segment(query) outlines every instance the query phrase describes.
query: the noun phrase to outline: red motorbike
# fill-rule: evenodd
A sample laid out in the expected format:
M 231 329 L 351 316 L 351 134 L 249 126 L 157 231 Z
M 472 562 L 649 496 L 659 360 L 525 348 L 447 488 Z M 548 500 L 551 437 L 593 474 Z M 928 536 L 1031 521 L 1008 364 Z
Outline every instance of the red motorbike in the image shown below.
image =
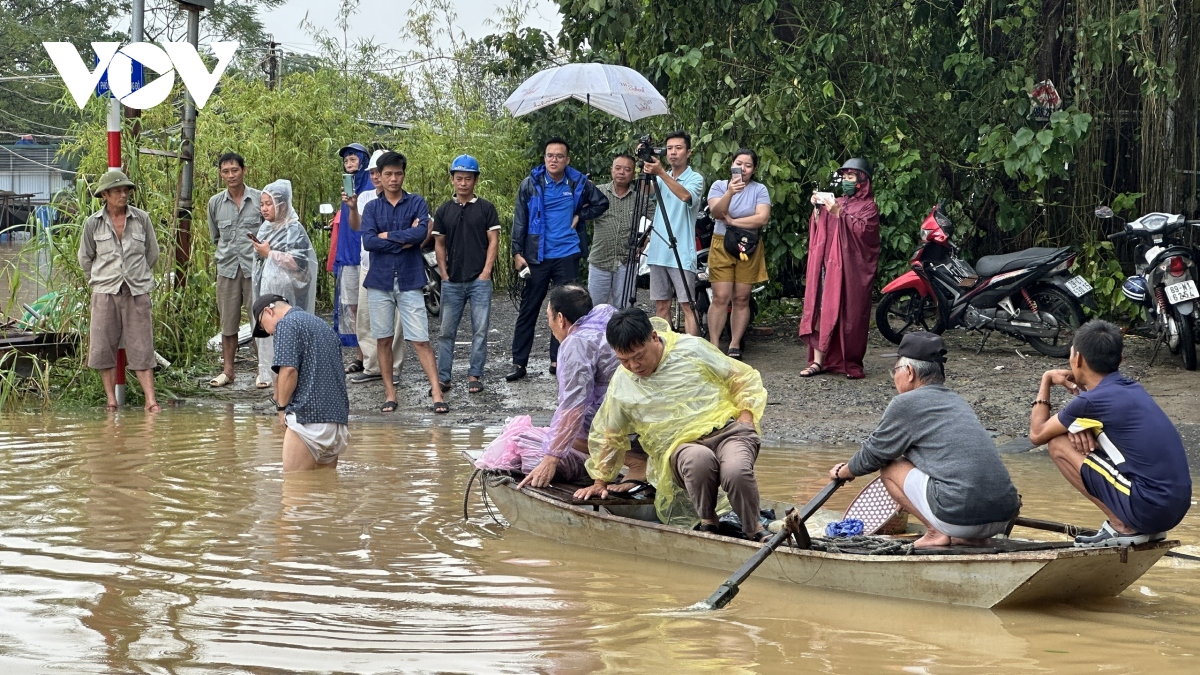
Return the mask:
M 1097 308 L 1091 284 L 1069 271 L 1077 255 L 1071 248 L 1030 248 L 1016 253 L 981 257 L 973 267 L 959 257 L 957 247 L 951 242 L 952 223 L 940 203 L 929 214 L 920 228 L 920 244 L 911 258 L 912 269 L 886 285 L 876 312 L 877 328 L 886 339 L 898 344 L 906 331 L 923 330 L 941 334 L 946 328 L 961 328 L 984 333 L 977 354 L 994 330 L 1025 341 L 1042 354 L 1056 358 L 1068 357 L 1073 331 L 1085 321 L 1083 307 Z

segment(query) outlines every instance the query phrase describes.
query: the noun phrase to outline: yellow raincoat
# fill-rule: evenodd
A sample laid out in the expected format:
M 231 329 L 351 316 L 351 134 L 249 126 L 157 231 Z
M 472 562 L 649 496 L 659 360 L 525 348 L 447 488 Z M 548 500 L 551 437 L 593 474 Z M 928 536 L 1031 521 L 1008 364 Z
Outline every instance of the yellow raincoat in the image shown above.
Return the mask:
M 622 366 L 614 374 L 605 398 L 593 421 L 589 437 L 590 456 L 585 466 L 593 480 L 614 481 L 618 475 L 630 446 L 629 434 L 636 434 L 649 458 L 647 479 L 656 489 L 656 510 L 661 523 L 690 527 L 699 521 L 686 492 L 674 479 L 669 460 L 680 444 L 696 440 L 736 419 L 743 410 L 752 411 L 757 430 L 768 398 L 759 373 L 750 366 L 726 356 L 705 339 L 674 333 L 661 318 L 652 317 L 651 322 L 665 346 L 662 359 L 654 373 L 642 379 Z

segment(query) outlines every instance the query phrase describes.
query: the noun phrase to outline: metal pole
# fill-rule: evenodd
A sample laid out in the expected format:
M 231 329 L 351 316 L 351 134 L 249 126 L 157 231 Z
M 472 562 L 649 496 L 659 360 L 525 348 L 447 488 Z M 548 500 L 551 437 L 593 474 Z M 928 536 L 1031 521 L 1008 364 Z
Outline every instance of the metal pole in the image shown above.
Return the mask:
M 196 107 L 190 93 L 185 93 L 185 102 L 182 129 L 181 155 L 183 162 L 178 211 L 179 224 L 176 243 L 176 254 L 175 287 L 181 289 L 186 286 L 188 270 L 190 266 L 192 213 L 193 202 Z M 194 47 L 198 47 L 199 17 L 200 7 L 186 3 L 183 7 L 187 12 L 187 41 Z
M 120 170 L 122 166 L 121 140 L 122 118 L 122 105 L 119 99 L 110 93 L 110 101 L 107 119 L 107 150 L 109 170 Z M 126 367 L 127 363 L 125 349 L 121 345 L 117 354 L 115 396 L 118 406 L 124 406 L 126 398 Z

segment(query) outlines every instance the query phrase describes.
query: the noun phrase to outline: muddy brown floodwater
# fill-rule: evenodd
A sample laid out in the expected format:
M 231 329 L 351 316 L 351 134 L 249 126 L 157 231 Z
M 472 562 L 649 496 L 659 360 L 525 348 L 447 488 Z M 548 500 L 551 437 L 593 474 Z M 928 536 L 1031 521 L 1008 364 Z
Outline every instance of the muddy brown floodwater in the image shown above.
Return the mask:
M 445 672 L 479 673 L 1006 672 L 1196 672 L 1200 649 L 1200 566 L 1162 562 L 1118 598 L 1082 605 L 995 612 L 813 590 L 752 578 L 727 610 L 697 614 L 679 611 L 710 594 L 725 575 L 718 571 L 554 543 L 495 525 L 474 499 L 469 522 L 462 520 L 463 488 L 470 471 L 458 452 L 482 444 L 497 428 L 410 427 L 355 419 L 351 447 L 337 471 L 283 478 L 274 420 L 233 406 L 171 409 L 152 419 L 139 412 L 115 416 L 7 414 L 0 421 L 0 672 L 122 673 Z M 1095 526 L 1100 515 L 1061 483 L 1045 454 L 1029 453 L 1005 457 L 1030 514 Z M 804 501 L 825 482 L 825 470 L 848 450 L 767 447 L 757 471 L 766 497 Z M 1187 543 L 1200 542 L 1200 512 L 1173 533 Z M 845 506 L 854 491 L 843 490 L 832 505 Z

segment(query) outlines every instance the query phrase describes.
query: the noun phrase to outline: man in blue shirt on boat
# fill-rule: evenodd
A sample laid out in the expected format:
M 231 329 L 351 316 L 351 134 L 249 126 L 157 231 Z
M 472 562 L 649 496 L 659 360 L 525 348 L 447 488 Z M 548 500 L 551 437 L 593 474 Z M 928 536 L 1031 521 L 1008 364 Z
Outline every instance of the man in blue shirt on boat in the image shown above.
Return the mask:
M 1123 547 L 1166 539 L 1166 532 L 1178 525 L 1191 506 L 1192 485 L 1184 446 L 1175 426 L 1142 386 L 1119 373 L 1124 341 L 1118 326 L 1096 319 L 1081 326 L 1075 333 L 1070 353 L 1070 369 L 1050 370 L 1043 375 L 1031 415 L 1030 440 L 1037 445 L 1046 444 L 1051 457 L 1069 483 L 1099 507 L 1107 519 L 1096 534 L 1076 536 L 1076 547 Z M 1052 415 L 1051 388 L 1060 385 L 1075 396 L 1056 415 Z

